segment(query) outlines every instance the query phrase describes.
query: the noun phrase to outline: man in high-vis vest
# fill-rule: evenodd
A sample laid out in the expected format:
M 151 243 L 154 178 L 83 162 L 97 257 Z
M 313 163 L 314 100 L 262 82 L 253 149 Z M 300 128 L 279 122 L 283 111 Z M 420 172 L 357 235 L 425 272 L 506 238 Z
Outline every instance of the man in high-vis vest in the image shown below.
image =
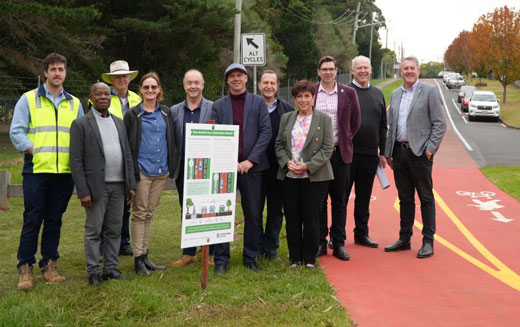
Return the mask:
M 36 261 L 35 256 L 38 246 L 38 236 L 43 222 L 41 242 L 41 259 L 38 264 L 42 273 L 41 280 L 48 283 L 59 283 L 65 281 L 66 277 L 59 275 L 57 270 L 58 250 L 63 214 L 66 210 L 74 188 L 69 159 L 70 126 L 74 120 L 84 115 L 80 100 L 64 90 L 63 85 L 67 72 L 66 68 L 67 62 L 65 57 L 56 53 L 51 53 L 43 61 L 43 68 L 46 82 L 38 88 L 24 93 L 16 104 L 10 130 L 11 141 L 17 150 L 25 153 L 23 171 L 24 219 L 17 256 L 19 277 L 18 290 L 27 290 L 33 288 L 33 265 Z
M 108 112 L 122 120 L 127 110 L 137 105 L 141 102 L 140 96 L 134 92 L 129 90 L 129 84 L 138 74 L 138 70 L 130 70 L 127 62 L 122 60 L 118 60 L 110 63 L 110 72 L 101 74 L 103 81 L 112 86 L 111 89 L 111 103 Z M 119 252 L 120 255 L 133 255 L 130 243 L 129 221 L 130 213 L 130 204 L 126 203 L 123 212 L 123 221 L 121 231 L 121 238 Z M 102 234 L 101 251 L 103 246 L 103 232 Z

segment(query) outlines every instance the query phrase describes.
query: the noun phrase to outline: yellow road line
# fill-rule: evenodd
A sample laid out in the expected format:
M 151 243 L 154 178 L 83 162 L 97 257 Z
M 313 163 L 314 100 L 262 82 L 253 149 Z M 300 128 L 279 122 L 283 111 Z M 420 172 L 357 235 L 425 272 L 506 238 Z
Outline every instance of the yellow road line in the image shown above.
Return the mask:
M 446 239 L 436 234 L 434 239 L 455 253 L 492 276 L 502 282 L 514 289 L 520 292 L 520 276 L 503 263 L 495 256 L 473 235 L 453 212 L 445 202 L 435 190 L 433 190 L 436 201 L 439 206 L 472 245 L 480 253 L 491 263 L 496 267 L 494 268 L 491 267 L 467 253 Z M 415 219 L 414 225 L 421 231 L 424 226 Z M 399 213 L 399 201 L 397 198 L 394 203 L 394 207 Z

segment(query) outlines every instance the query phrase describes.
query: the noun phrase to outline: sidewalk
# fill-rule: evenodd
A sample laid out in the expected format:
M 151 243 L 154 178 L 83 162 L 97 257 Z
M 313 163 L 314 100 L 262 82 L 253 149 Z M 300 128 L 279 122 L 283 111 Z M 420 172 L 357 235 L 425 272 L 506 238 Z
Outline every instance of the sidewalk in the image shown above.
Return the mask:
M 391 79 L 385 80 L 385 81 L 380 83 L 374 86 L 377 87 L 379 89 L 381 89 L 386 86 L 392 83 L 398 79 L 393 78 Z

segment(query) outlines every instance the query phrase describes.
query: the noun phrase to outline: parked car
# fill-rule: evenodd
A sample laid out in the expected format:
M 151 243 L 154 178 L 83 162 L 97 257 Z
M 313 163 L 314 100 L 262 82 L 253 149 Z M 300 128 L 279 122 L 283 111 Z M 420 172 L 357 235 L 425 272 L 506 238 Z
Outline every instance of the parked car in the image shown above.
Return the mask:
M 461 86 L 465 85 L 465 81 L 462 76 L 458 73 L 450 73 L 447 81 L 446 85 L 448 89 L 456 88 L 460 88 Z
M 499 121 L 500 109 L 499 103 L 497 98 L 493 91 L 475 91 L 471 97 L 469 104 L 468 116 L 468 120 L 472 121 L 477 117 L 491 117 L 498 121 Z
M 468 112 L 469 104 L 471 97 L 473 94 L 474 90 L 472 91 L 470 91 L 466 92 L 464 96 L 461 101 L 461 111 L 464 112 Z
M 458 103 L 462 103 L 462 99 L 467 92 L 471 90 L 471 92 L 475 91 L 476 89 L 476 87 L 472 86 L 461 86 L 461 87 L 458 94 Z
M 449 77 L 449 74 L 453 72 L 447 71 L 445 71 L 443 77 L 443 82 L 446 84 Z

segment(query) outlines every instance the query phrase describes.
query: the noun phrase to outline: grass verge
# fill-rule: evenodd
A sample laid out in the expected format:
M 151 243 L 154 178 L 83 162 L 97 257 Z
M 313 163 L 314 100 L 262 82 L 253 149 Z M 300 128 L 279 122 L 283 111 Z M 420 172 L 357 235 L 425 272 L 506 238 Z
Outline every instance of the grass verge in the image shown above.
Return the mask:
M 520 201 L 520 166 L 492 166 L 480 168 L 483 173 L 491 182 L 502 190 L 510 195 L 517 200 Z
M 402 83 L 402 79 L 398 78 L 400 79 L 397 79 L 393 82 L 388 85 L 387 85 L 381 89 L 384 95 L 386 104 L 389 105 L 392 91 L 401 86 L 403 82 Z
M 34 272 L 36 288 L 29 292 L 17 292 L 16 254 L 23 220 L 23 198 L 10 198 L 10 210 L 0 212 L 0 239 L 2 243 L 0 250 L 0 326 L 179 326 L 228 326 L 232 327 L 255 326 L 352 326 L 349 316 L 341 306 L 321 269 L 289 268 L 288 252 L 283 229 L 279 253 L 284 262 L 273 262 L 260 259 L 261 274 L 255 274 L 243 267 L 241 256 L 242 251 L 243 213 L 238 209 L 235 227 L 235 241 L 231 245 L 231 259 L 226 276 L 215 277 L 211 269 L 208 275 L 208 288 L 203 292 L 200 287 L 200 263 L 185 268 L 169 269 L 163 272 L 153 273 L 151 277 L 136 277 L 133 273 L 133 257 L 120 257 L 120 270 L 135 277 L 129 281 L 108 281 L 97 287 L 88 286 L 85 264 L 83 241 L 85 212 L 74 195 L 64 216 L 61 234 L 59 269 L 68 279 L 63 285 L 47 285 L 39 281 L 40 274 L 36 264 Z M 156 212 L 152 227 L 152 238 L 150 244 L 150 258 L 157 264 L 168 266 L 181 255 L 180 242 L 180 210 L 176 191 L 165 191 Z M 13 183 L 21 183 L 19 155 L 7 146 L 1 148 L 0 169 L 12 168 Z M 17 160 L 18 164 L 12 165 L 12 160 Z M 7 141 L 4 134 L 0 141 Z

